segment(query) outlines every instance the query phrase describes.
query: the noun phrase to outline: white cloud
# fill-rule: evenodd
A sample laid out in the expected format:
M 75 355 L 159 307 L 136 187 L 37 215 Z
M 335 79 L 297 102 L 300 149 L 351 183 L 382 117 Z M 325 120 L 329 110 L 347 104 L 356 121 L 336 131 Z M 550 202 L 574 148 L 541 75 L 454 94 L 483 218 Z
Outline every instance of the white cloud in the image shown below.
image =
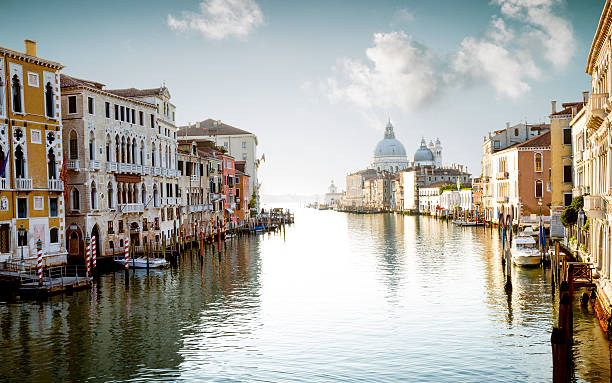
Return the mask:
M 562 69 L 566 68 L 576 49 L 576 42 L 571 23 L 567 20 L 555 14 L 555 7 L 560 5 L 560 0 L 494 0 L 494 3 L 500 6 L 502 15 L 506 15 L 510 19 L 526 24 L 523 31 L 525 39 L 538 41 L 544 47 L 544 57 L 557 69 Z
M 256 28 L 263 23 L 263 14 L 258 4 L 252 0 L 208 0 L 200 2 L 200 9 L 199 13 L 184 11 L 181 17 L 175 17 L 169 14 L 167 18 L 167 23 L 170 28 L 177 31 L 184 32 L 194 31 L 201 33 L 204 37 L 214 40 L 220 40 L 229 37 L 236 37 L 243 38 L 247 36 Z
M 396 107 L 406 111 L 418 107 L 435 94 L 438 87 L 438 82 L 435 66 L 435 56 L 425 47 L 415 42 L 403 32 L 374 33 L 374 46 L 367 49 L 366 54 L 369 62 L 365 63 L 360 60 L 347 59 L 341 60 L 335 70 L 339 77 L 329 77 L 326 82 L 329 97 L 333 101 L 347 101 L 363 109 L 381 108 L 385 109 Z

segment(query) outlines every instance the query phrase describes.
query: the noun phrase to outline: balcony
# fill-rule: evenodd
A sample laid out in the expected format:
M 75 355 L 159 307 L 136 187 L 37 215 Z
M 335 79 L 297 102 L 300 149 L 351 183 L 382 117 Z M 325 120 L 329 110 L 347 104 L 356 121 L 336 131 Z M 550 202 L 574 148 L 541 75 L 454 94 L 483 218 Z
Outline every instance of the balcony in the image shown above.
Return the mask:
M 496 197 L 496 202 L 501 204 L 508 203 L 508 197 Z
M 167 205 L 175 205 L 176 203 L 176 198 L 174 197 L 167 197 L 166 202 Z
M 80 168 L 79 161 L 78 159 L 74 160 L 68 160 L 67 163 L 67 168 L 68 170 L 79 171 Z
M 601 125 L 607 114 L 605 110 L 606 102 L 608 98 L 608 93 L 600 93 L 598 94 L 592 94 L 588 101 L 586 111 L 586 125 L 588 129 L 597 130 Z
M 32 178 L 16 178 L 15 181 L 15 189 L 23 191 L 28 190 L 32 190 Z
M 605 199 L 600 196 L 590 195 L 586 195 L 584 198 L 584 204 L 583 208 L 586 213 L 588 217 L 596 219 L 604 219 L 606 211 L 606 203 Z
M 144 175 L 148 175 L 151 174 L 151 167 L 149 166 L 144 166 L 143 164 L 142 168 L 142 172 Z
M 497 172 L 496 175 L 496 180 L 499 180 L 508 179 L 509 175 L 509 173 L 507 172 Z
M 197 175 L 191 175 L 190 177 L 190 181 L 193 182 L 198 182 L 200 177 Z
M 153 176 L 157 176 L 161 175 L 161 168 L 159 167 L 153 167 L 152 170 L 152 174 Z
M 56 179 L 48 179 L 48 189 L 51 191 L 64 191 L 64 184 L 62 180 Z
M 117 209 L 121 214 L 136 213 L 140 213 L 144 212 L 144 205 L 140 203 L 127 203 L 123 204 L 118 204 L 118 209 Z
M 203 211 L 206 210 L 205 207 L 207 205 L 197 204 L 195 205 L 189 205 L 189 211 L 190 213 Z
M 182 197 L 176 197 L 176 204 L 178 205 L 182 205 Z
M 98 160 L 90 160 L 89 163 L 89 170 L 92 171 L 100 170 L 101 168 L 101 162 Z
M 211 193 L 210 196 L 211 200 L 214 201 L 218 199 L 219 199 L 219 195 L 215 193 Z
M 10 183 L 9 179 L 5 178 L 0 178 L 0 190 L 6 190 L 10 189 Z

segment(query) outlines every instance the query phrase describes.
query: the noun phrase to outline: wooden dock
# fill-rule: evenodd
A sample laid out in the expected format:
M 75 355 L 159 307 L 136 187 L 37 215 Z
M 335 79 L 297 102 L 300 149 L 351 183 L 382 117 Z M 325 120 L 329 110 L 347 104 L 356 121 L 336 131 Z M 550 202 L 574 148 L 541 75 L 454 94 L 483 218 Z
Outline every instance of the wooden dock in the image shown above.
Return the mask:
M 0 280 L 14 284 L 16 287 L 16 292 L 23 295 L 42 295 L 53 294 L 71 290 L 85 289 L 91 287 L 92 276 L 88 275 L 85 265 L 65 265 L 46 268 L 43 272 L 42 280 L 39 279 L 36 268 L 26 268 L 18 262 L 4 262 L 0 264 Z

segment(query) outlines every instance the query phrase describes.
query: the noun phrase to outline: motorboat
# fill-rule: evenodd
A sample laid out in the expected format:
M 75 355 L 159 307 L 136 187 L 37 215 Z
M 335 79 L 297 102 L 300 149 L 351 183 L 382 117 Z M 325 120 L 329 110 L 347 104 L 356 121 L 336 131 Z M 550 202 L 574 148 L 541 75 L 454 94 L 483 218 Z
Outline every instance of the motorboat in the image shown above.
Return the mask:
M 165 259 L 161 258 L 151 258 L 141 257 L 136 258 L 128 258 L 128 267 L 133 268 L 147 269 L 147 262 L 149 268 L 161 268 L 165 267 L 169 264 Z M 125 266 L 125 258 L 121 257 L 115 257 L 114 262 Z
M 511 257 L 512 261 L 515 265 L 527 267 L 532 266 L 537 266 L 540 264 L 542 257 L 539 250 L 537 249 L 535 240 L 530 234 L 522 235 L 522 233 L 513 239 L 512 245 L 510 249 Z

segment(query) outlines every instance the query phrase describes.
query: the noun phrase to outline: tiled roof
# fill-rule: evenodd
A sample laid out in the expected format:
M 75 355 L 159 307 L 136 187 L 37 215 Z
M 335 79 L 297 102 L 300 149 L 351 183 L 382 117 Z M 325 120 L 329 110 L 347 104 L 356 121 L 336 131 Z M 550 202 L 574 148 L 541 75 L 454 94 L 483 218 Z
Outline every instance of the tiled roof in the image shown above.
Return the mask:
M 555 113 L 551 114 L 551 116 L 570 115 L 574 114 L 572 110 L 574 106 L 575 108 L 576 106 L 576 113 L 577 113 L 581 110 L 585 103 L 581 102 L 572 102 L 570 103 L 563 103 L 562 105 L 564 109 Z
M 132 88 L 108 90 L 108 92 L 124 97 L 140 97 L 160 95 L 163 93 L 166 88 L 160 87 L 159 88 L 143 89 Z
M 10 49 L 4 47 L 0 47 L 0 54 L 9 55 L 7 56 L 20 59 L 29 62 L 33 62 L 38 64 L 47 66 L 59 70 L 65 68 L 62 64 L 53 61 L 40 58 L 36 56 L 27 55 L 27 54 Z
M 64 74 L 60 74 L 60 85 L 62 88 L 69 87 L 83 86 L 97 88 L 95 89 L 103 90 L 104 84 L 92 81 L 80 79 Z
M 455 182 L 445 181 L 441 181 L 430 184 L 420 187 L 423 188 L 437 188 L 448 185 L 456 185 L 456 183 Z
M 234 135 L 253 134 L 249 132 L 224 123 L 217 126 L 215 123 L 218 120 L 208 119 L 203 121 L 195 123 L 195 125 L 185 126 L 179 128 L 177 135 L 188 136 L 199 136 L 203 135 L 207 136 L 212 135 Z
M 521 143 L 518 143 L 508 147 L 497 153 L 503 152 L 511 149 L 525 147 L 546 147 L 550 146 L 551 141 L 550 136 L 550 131 L 532 138 Z

